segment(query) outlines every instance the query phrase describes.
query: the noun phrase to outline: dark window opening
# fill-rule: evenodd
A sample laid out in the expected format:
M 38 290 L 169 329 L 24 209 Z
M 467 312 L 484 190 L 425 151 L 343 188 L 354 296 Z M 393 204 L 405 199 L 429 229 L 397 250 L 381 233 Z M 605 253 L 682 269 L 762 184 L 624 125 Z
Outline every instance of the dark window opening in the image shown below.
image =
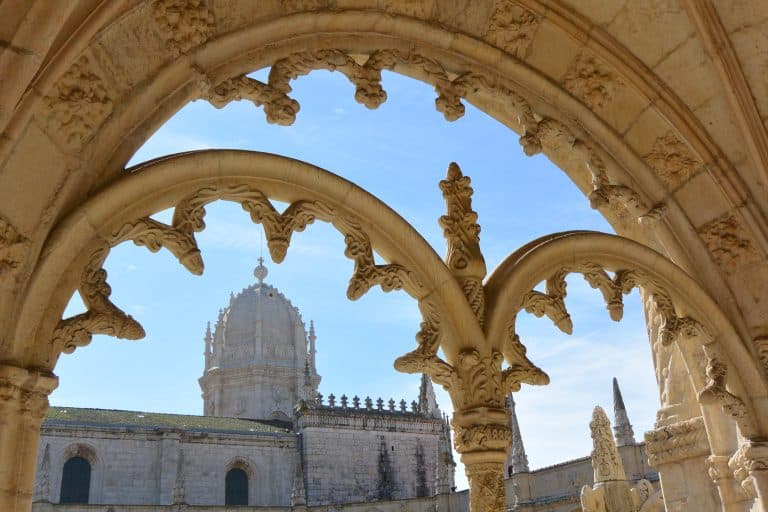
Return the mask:
M 225 505 L 248 505 L 248 477 L 245 471 L 239 468 L 234 468 L 227 472 L 225 482 Z
M 60 498 L 60 503 L 88 504 L 89 500 L 89 494 L 91 471 L 91 465 L 86 459 L 78 456 L 69 459 L 63 466 L 62 478 Z

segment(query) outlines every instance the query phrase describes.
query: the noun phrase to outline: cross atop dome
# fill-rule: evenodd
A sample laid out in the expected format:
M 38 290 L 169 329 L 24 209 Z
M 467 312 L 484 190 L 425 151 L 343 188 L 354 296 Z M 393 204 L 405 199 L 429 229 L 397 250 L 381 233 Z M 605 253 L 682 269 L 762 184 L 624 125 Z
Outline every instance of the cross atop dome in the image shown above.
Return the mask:
M 259 257 L 258 260 L 259 264 L 254 270 L 254 275 L 259 281 L 260 286 L 268 274 L 268 269 L 263 265 L 264 261 L 263 257 Z

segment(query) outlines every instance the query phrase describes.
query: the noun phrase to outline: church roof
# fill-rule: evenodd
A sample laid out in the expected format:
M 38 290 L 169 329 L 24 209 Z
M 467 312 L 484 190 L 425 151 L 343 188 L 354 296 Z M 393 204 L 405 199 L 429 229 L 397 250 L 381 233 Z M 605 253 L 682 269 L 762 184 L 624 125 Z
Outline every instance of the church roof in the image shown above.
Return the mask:
M 43 423 L 43 427 L 56 427 L 60 426 L 81 427 L 99 427 L 132 428 L 151 430 L 183 430 L 199 432 L 214 432 L 243 434 L 284 433 L 291 433 L 289 422 L 251 420 L 234 418 L 160 413 L 88 408 L 64 407 L 50 407 Z

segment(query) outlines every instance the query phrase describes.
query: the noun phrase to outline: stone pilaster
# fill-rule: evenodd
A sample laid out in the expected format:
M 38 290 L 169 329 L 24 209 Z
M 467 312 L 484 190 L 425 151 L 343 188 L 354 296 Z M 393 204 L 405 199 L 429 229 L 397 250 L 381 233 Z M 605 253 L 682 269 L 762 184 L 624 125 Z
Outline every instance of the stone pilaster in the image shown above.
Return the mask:
M 0 458 L 3 462 L 0 466 L 0 510 L 27 511 L 31 509 L 41 423 L 48 408 L 48 395 L 58 386 L 58 379 L 51 373 L 32 370 L 10 365 L 0 365 Z
M 703 418 L 698 417 L 659 427 L 645 434 L 646 448 L 650 465 L 658 470 L 665 502 L 668 510 L 695 510 L 703 512 L 721 512 L 721 507 L 708 472 L 708 458 L 711 454 Z M 711 489 L 711 492 L 701 492 L 702 489 Z

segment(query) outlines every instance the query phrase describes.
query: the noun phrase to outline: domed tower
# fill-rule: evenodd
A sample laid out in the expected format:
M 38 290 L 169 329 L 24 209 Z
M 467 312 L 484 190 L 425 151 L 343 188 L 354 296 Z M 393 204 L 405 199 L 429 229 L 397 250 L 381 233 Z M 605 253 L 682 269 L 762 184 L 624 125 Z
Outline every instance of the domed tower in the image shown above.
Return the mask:
M 320 379 L 315 366 L 315 337 L 313 324 L 307 334 L 298 309 L 275 288 L 263 282 L 269 272 L 263 264 L 263 259 L 259 257 L 259 265 L 254 272 L 258 282 L 236 295 L 231 294 L 228 307 L 221 310 L 213 332 L 208 324 L 205 336 L 205 371 L 199 381 L 202 391 L 205 415 L 259 419 L 290 420 L 294 406 L 302 399 L 307 400 L 315 398 Z

